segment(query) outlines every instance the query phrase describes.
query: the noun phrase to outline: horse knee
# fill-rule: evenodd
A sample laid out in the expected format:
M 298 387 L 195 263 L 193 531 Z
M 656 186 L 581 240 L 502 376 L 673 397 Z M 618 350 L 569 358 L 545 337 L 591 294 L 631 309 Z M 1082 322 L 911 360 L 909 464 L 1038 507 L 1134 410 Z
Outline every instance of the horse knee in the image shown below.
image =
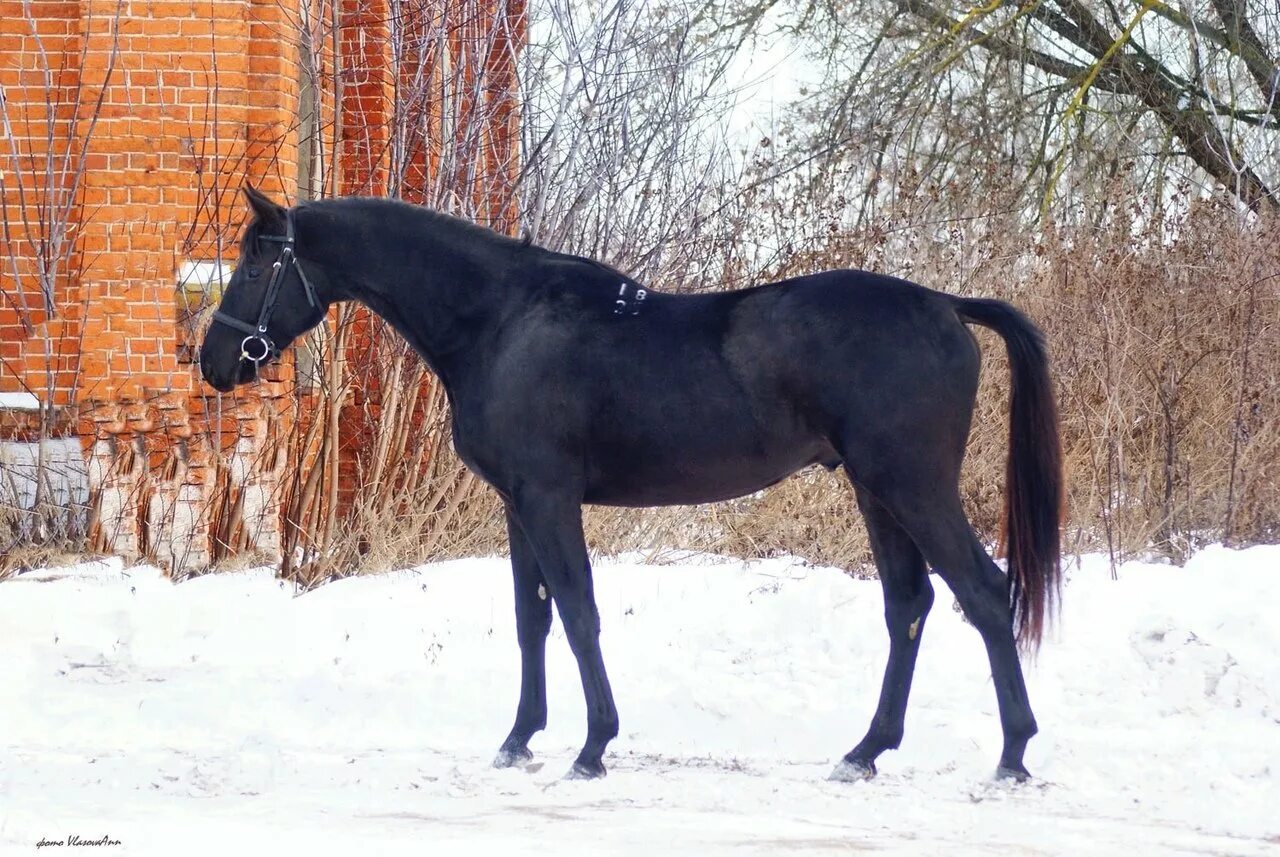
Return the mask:
M 549 614 L 544 620 L 540 619 L 533 621 L 518 623 L 517 632 L 517 641 L 521 647 L 536 646 L 544 644 L 549 635 L 551 626 L 551 620 Z
M 886 750 L 895 750 L 899 748 L 903 739 L 905 730 L 902 722 L 897 722 L 893 726 L 883 729 L 877 736 Z
M 576 653 L 591 652 L 597 647 L 601 629 L 599 619 L 568 623 L 573 627 L 566 626 L 566 635 L 571 648 Z

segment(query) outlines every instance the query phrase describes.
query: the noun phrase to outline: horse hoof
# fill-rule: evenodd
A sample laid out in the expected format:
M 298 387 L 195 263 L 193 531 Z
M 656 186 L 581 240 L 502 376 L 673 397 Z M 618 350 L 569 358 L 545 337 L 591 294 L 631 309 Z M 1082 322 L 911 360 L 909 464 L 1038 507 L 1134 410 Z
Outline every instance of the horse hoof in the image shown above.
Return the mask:
M 1002 765 L 997 768 L 996 775 L 997 780 L 1021 783 L 1028 781 L 1031 777 L 1028 771 L 1020 765 L 1016 767 Z
M 604 778 L 607 772 L 602 763 L 588 764 L 577 760 L 566 774 L 564 779 L 569 780 L 591 780 Z
M 493 768 L 504 769 L 516 767 L 521 768 L 527 768 L 533 759 L 531 751 L 524 747 L 512 749 L 503 749 L 499 751 L 493 762 Z
M 842 759 L 829 775 L 828 780 L 849 783 L 869 780 L 875 776 L 877 772 L 874 762 L 869 761 Z

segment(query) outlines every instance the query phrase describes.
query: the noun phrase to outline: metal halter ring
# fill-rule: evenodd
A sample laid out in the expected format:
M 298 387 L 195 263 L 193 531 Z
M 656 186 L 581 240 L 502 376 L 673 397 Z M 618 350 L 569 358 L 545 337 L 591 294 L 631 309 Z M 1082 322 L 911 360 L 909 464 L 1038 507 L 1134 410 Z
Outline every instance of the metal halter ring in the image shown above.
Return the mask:
M 243 338 L 241 345 L 241 352 L 240 359 L 252 362 L 256 365 L 266 360 L 274 350 L 274 347 L 270 340 L 263 335 L 259 334 L 254 334 Z M 259 356 L 255 356 L 250 353 L 249 348 L 251 342 L 258 342 L 261 346 L 262 352 Z

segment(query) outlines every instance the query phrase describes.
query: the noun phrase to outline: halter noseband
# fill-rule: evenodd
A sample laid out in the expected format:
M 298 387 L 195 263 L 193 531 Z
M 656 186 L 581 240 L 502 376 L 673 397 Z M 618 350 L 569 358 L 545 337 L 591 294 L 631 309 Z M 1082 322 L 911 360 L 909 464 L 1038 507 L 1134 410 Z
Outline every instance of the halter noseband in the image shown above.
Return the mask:
M 283 244 L 279 256 L 273 265 L 256 326 L 240 320 L 218 310 L 213 313 L 213 322 L 223 324 L 248 334 L 242 341 L 240 360 L 252 362 L 256 366 L 279 352 L 266 333 L 286 271 L 291 265 L 296 270 L 303 285 L 308 302 L 313 307 L 318 307 L 319 303 L 313 286 L 306 276 L 294 252 L 295 234 L 293 208 L 286 211 L 286 236 L 259 236 L 259 240 Z M 259 348 L 262 353 L 254 354 Z

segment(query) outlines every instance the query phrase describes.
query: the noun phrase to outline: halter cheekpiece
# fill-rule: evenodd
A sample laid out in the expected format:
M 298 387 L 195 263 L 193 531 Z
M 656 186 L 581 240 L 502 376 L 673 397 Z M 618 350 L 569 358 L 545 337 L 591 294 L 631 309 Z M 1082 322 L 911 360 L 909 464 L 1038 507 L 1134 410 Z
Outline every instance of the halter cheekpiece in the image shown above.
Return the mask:
M 223 324 L 248 334 L 242 341 L 240 360 L 252 362 L 255 366 L 280 353 L 266 333 L 287 270 L 291 266 L 296 270 L 303 285 L 308 302 L 313 307 L 318 307 L 319 303 L 313 286 L 306 276 L 295 254 L 294 210 L 289 208 L 286 212 L 286 236 L 260 236 L 257 240 L 283 244 L 278 259 L 274 263 L 256 325 L 250 324 L 218 310 L 213 313 L 213 322 Z

